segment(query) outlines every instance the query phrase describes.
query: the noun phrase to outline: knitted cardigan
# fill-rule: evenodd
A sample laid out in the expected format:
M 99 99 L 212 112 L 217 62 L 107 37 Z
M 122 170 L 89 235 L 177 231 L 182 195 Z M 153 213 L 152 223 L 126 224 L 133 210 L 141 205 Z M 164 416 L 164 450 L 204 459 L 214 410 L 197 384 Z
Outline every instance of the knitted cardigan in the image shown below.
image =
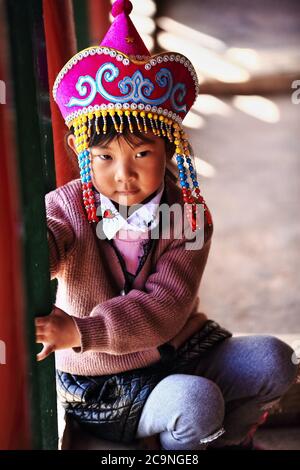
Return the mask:
M 171 213 L 171 229 L 167 239 L 162 231 L 159 239 L 154 239 L 151 248 L 128 293 L 124 295 L 125 276 L 118 255 L 110 242 L 97 237 L 95 224 L 90 224 L 87 220 L 82 198 L 81 181 L 77 179 L 45 195 L 51 279 L 57 278 L 58 282 L 55 305 L 73 317 L 80 334 L 81 347 L 55 351 L 57 369 L 73 374 L 86 375 L 98 375 L 113 374 L 150 365 L 158 361 L 161 357 L 158 347 L 168 342 L 177 348 L 196 331 L 202 327 L 207 319 L 206 315 L 198 310 L 199 299 L 198 291 L 210 249 L 213 226 L 208 227 L 205 222 L 203 242 L 197 249 L 186 249 L 186 242 L 192 243 L 193 239 L 186 239 L 182 229 L 181 237 L 174 236 L 174 219 Z M 166 172 L 165 187 L 161 202 L 169 205 L 180 204 L 183 212 L 183 204 L 181 190 Z

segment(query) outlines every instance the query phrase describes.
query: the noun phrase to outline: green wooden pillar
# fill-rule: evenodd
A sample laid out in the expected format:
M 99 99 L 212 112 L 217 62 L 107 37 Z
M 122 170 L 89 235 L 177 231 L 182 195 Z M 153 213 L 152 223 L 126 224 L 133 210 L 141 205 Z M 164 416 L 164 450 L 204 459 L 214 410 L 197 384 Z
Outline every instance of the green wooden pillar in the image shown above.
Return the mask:
M 74 13 L 75 27 L 77 42 L 77 47 L 79 51 L 90 46 L 89 22 L 88 15 L 88 0 L 73 0 L 73 9 Z
M 15 108 L 15 130 L 19 168 L 19 179 L 22 214 L 21 226 L 23 243 L 23 273 L 26 297 L 27 338 L 28 350 L 28 368 L 30 391 L 32 442 L 32 449 L 57 449 L 57 420 L 54 358 L 53 354 L 44 361 L 37 363 L 35 354 L 42 348 L 35 343 L 34 317 L 51 313 L 53 298 L 49 274 L 49 266 L 46 227 L 44 195 L 55 187 L 54 179 L 53 147 L 50 114 L 48 82 L 42 10 L 42 0 L 7 0 L 7 22 L 10 44 L 11 78 L 12 76 Z

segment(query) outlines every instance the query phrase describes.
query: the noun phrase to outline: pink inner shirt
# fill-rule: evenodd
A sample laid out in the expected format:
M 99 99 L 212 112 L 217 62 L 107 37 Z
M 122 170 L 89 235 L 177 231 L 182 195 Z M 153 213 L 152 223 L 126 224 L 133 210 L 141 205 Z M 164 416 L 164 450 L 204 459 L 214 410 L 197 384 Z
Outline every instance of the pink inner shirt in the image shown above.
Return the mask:
M 145 240 L 149 239 L 149 232 L 158 224 L 158 210 L 165 184 L 163 180 L 160 186 L 152 198 L 146 203 L 133 212 L 126 220 L 118 211 L 112 200 L 99 193 L 100 200 L 101 208 L 103 219 L 103 229 L 105 234 L 112 242 L 114 246 L 123 257 L 127 271 L 135 276 L 139 264 L 140 258 L 144 253 L 143 245 Z
M 126 240 L 126 235 L 129 235 L 130 230 L 124 230 L 120 229 L 112 240 L 113 244 L 120 253 L 125 261 L 126 269 L 131 274 L 135 275 L 139 264 L 139 259 L 143 254 L 143 243 L 142 241 L 149 238 L 149 232 L 134 232 L 135 238 L 128 236 Z

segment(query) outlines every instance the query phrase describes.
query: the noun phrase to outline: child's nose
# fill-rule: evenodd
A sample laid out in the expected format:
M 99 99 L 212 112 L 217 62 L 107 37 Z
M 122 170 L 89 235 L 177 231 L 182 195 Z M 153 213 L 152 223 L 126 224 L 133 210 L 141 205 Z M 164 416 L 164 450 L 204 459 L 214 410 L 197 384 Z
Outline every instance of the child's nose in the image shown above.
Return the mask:
M 135 172 L 133 168 L 129 165 L 127 164 L 123 164 L 119 166 L 118 167 L 115 174 L 116 181 L 119 182 L 125 183 L 129 182 L 129 183 L 134 181 L 135 179 Z

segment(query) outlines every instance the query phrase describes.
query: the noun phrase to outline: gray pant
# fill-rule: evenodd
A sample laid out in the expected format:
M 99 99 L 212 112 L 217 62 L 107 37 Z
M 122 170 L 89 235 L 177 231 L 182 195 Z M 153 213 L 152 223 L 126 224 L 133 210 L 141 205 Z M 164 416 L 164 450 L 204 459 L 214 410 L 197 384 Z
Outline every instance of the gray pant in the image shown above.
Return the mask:
M 298 367 L 292 362 L 293 349 L 287 344 L 275 337 L 268 335 L 256 335 L 229 338 L 213 348 L 197 362 L 182 370 L 176 370 L 158 383 L 149 396 L 144 406 L 138 426 L 136 437 L 140 438 L 156 434 L 160 435 L 161 446 L 167 450 L 194 450 L 205 449 L 208 442 L 213 447 L 237 444 L 244 440 L 252 426 L 257 423 L 263 412 L 279 399 L 296 379 Z

